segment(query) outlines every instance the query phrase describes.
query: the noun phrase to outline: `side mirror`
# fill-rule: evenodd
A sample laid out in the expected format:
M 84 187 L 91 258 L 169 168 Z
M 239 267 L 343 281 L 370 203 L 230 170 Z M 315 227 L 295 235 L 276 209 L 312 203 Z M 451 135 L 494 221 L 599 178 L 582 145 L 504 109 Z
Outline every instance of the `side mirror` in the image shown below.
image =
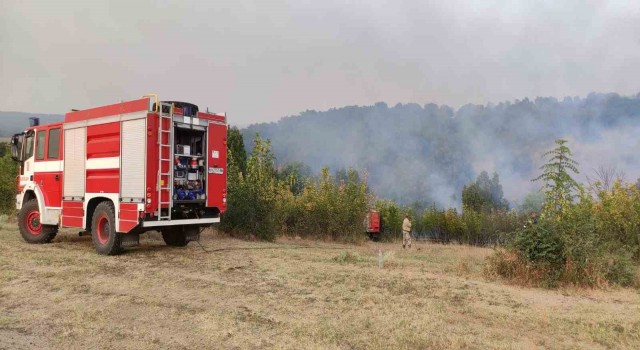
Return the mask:
M 22 162 L 24 159 L 23 160 L 22 146 L 23 142 L 24 134 L 17 134 L 12 137 L 10 145 L 10 151 L 11 157 L 14 161 L 18 162 Z

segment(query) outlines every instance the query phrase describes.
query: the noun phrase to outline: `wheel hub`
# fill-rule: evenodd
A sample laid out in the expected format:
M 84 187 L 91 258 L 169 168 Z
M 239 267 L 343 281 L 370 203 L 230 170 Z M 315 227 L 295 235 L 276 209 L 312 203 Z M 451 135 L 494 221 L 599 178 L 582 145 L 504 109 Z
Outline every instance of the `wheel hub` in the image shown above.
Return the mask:
M 97 226 L 97 237 L 100 244 L 105 244 L 108 242 L 110 233 L 110 223 L 107 217 L 103 216 L 98 219 Z
M 41 233 L 42 227 L 40 223 L 40 217 L 39 212 L 35 211 L 31 211 L 27 216 L 26 221 L 27 227 L 29 231 L 32 235 L 38 235 Z

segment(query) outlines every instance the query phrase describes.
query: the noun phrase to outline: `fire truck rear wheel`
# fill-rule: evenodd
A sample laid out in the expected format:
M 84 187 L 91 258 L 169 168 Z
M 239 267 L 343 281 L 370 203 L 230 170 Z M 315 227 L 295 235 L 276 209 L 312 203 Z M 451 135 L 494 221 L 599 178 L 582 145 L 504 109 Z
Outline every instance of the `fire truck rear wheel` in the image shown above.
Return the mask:
M 115 255 L 122 252 L 121 235 L 117 234 L 115 228 L 115 212 L 113 204 L 107 201 L 105 201 L 98 204 L 92 217 L 91 233 L 93 242 L 97 252 L 104 255 Z
M 189 241 L 186 238 L 186 234 L 183 227 L 173 227 L 167 228 L 162 230 L 162 237 L 166 244 L 170 246 L 183 247 L 187 245 Z
M 23 205 L 18 215 L 18 224 L 21 235 L 26 242 L 34 244 L 39 244 L 50 243 L 55 237 L 58 231 L 57 225 L 43 225 L 40 221 L 40 214 L 37 199 L 31 199 Z

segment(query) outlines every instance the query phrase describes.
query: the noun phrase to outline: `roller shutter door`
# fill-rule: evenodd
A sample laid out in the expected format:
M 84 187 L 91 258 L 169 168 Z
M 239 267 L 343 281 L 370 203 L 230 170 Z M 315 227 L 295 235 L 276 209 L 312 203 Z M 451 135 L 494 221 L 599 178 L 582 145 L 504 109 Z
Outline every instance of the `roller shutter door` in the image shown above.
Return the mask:
M 120 177 L 121 181 L 121 197 L 126 201 L 131 200 L 140 201 L 144 200 L 145 172 L 146 136 L 146 119 L 138 119 L 122 122 L 122 134 L 121 164 L 122 164 Z
M 86 148 L 86 128 L 69 129 L 64 131 L 64 156 L 63 197 L 68 200 L 71 200 L 71 197 L 78 198 L 84 197 L 85 193 L 85 170 Z

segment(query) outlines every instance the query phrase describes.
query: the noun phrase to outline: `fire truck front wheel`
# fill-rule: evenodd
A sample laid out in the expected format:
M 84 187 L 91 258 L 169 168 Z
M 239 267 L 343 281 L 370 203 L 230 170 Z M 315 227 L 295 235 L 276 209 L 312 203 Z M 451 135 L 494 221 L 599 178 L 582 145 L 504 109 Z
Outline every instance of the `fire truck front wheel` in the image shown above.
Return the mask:
M 23 205 L 18 215 L 18 222 L 19 230 L 24 240 L 29 243 L 36 244 L 42 244 L 51 242 L 55 237 L 58 231 L 57 226 L 51 225 L 43 225 L 40 221 L 40 214 L 37 199 L 31 199 Z
M 104 201 L 97 205 L 92 218 L 91 233 L 93 242 L 96 249 L 99 254 L 108 255 L 115 255 L 122 252 L 122 248 L 121 235 L 117 234 L 115 228 L 115 212 L 112 202 Z

